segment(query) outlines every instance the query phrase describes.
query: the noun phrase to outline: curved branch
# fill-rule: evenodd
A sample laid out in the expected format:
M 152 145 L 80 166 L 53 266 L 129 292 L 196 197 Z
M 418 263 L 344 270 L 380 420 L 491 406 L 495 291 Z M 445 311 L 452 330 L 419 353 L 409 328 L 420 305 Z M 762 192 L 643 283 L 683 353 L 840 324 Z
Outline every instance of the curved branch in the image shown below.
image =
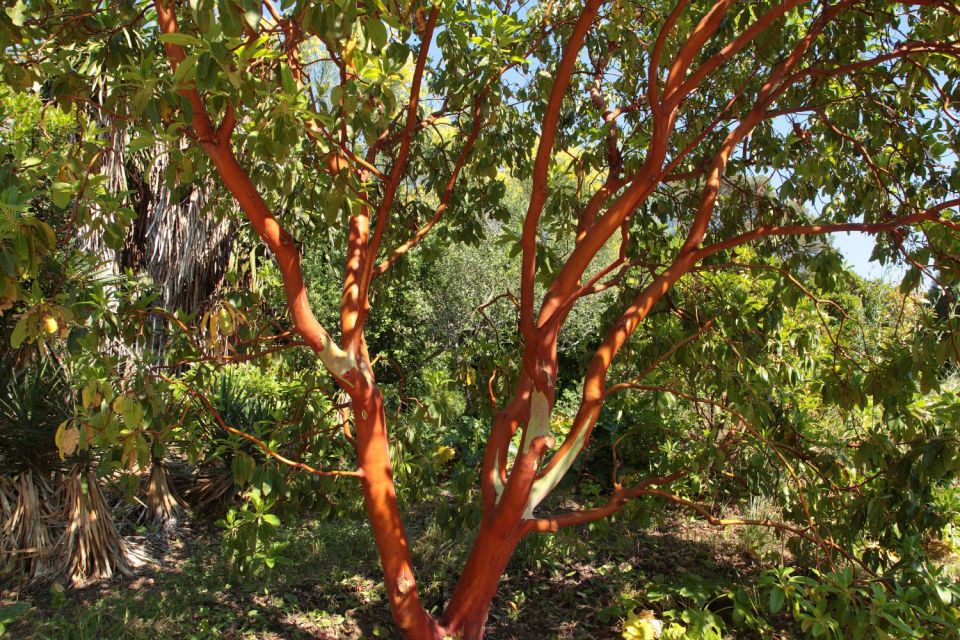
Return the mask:
M 668 475 L 642 480 L 638 485 L 627 488 L 621 487 L 615 490 L 606 504 L 600 507 L 584 510 L 571 511 L 541 518 L 527 520 L 524 525 L 526 532 L 555 532 L 561 528 L 589 523 L 608 517 L 621 510 L 628 499 L 646 495 L 647 487 L 667 484 L 688 474 L 688 471 L 679 471 Z
M 298 248 L 289 233 L 280 225 L 246 172 L 235 157 L 228 137 L 218 138 L 201 96 L 194 84 L 178 89 L 192 107 L 192 125 L 199 141 L 211 159 L 221 178 L 258 234 L 274 254 L 281 272 L 288 305 L 295 327 L 306 342 L 320 357 L 327 369 L 346 386 L 352 384 L 346 377 L 349 372 L 356 369 L 355 361 L 335 343 L 323 326 L 317 321 L 310 307 L 301 268 Z M 162 33 L 170 34 L 179 32 L 174 9 L 161 0 L 154 0 Z M 186 56 L 183 47 L 167 41 L 164 46 L 173 72 Z M 233 127 L 227 127 L 222 133 L 230 132 Z
M 920 213 L 904 216 L 883 222 L 873 223 L 844 223 L 788 226 L 764 225 L 742 234 L 699 249 L 694 254 L 698 261 L 724 250 L 732 248 L 763 237 L 781 236 L 822 235 L 841 232 L 860 232 L 876 234 L 895 230 L 902 227 L 928 222 L 939 224 L 960 232 L 960 224 L 948 219 L 939 218 L 938 214 L 947 209 L 960 206 L 960 197 L 943 202 Z
M 690 0 L 679 0 L 668 16 L 660 30 L 651 52 L 648 68 L 648 83 L 647 98 L 650 108 L 655 112 L 659 112 L 661 108 L 659 93 L 659 67 L 666 44 L 667 39 L 678 21 L 680 16 L 688 4 Z
M 628 499 L 644 496 L 655 496 L 693 510 L 712 526 L 722 527 L 729 526 L 758 526 L 776 529 L 796 536 L 827 550 L 835 551 L 851 562 L 855 562 L 870 574 L 875 575 L 863 562 L 835 542 L 812 536 L 805 530 L 793 525 L 768 519 L 720 518 L 715 516 L 705 507 L 694 502 L 660 489 L 645 488 L 658 482 L 648 482 L 640 485 L 615 491 L 606 505 L 591 510 L 569 512 L 548 518 L 542 518 L 526 521 L 527 532 L 552 532 L 564 527 L 592 522 L 609 516 L 621 510 Z
M 531 340 L 535 332 L 534 317 L 534 283 L 536 272 L 537 231 L 540 217 L 546 200 L 548 188 L 548 172 L 563 105 L 573 71 L 588 33 L 602 4 L 602 0 L 588 0 L 565 46 L 555 77 L 546 108 L 531 178 L 531 195 L 527 211 L 524 218 L 521 240 L 522 253 L 521 274 L 521 332 L 527 340 Z
M 431 9 L 421 36 L 421 45 L 411 83 L 411 89 L 406 122 L 400 138 L 400 145 L 395 161 L 385 185 L 383 198 L 377 210 L 377 219 L 376 226 L 365 257 L 361 289 L 361 300 L 365 301 L 380 244 L 385 233 L 390 211 L 393 205 L 396 193 L 406 168 L 414 133 L 418 123 L 418 112 L 422 81 L 430 47 L 441 8 L 440 3 Z
M 668 92 L 664 97 L 665 106 L 671 108 L 676 106 L 698 86 L 700 82 L 721 65 L 739 52 L 755 38 L 791 10 L 803 4 L 807 4 L 811 0 L 788 0 L 775 7 L 760 17 L 745 30 L 739 36 L 702 64 L 680 85 L 672 92 Z
M 654 278 L 650 284 L 639 292 L 632 303 L 610 329 L 588 364 L 580 405 L 572 427 L 561 445 L 542 471 L 539 481 L 555 486 L 576 457 L 586 446 L 598 418 L 606 394 L 605 381 L 608 370 L 618 352 L 655 305 L 683 275 L 690 271 L 702 257 L 696 250 L 706 233 L 718 197 L 721 178 L 733 149 L 766 117 L 769 105 L 792 85 L 783 79 L 800 61 L 822 31 L 851 0 L 826 9 L 784 60 L 772 70 L 764 84 L 752 109 L 726 137 L 712 160 L 698 209 L 682 246 L 672 264 Z M 666 138 L 673 126 L 673 111 L 665 122 L 655 123 L 655 129 L 659 126 L 664 139 L 660 143 L 661 158 L 653 165 L 649 157 L 632 185 L 603 216 L 596 226 L 574 250 L 569 261 L 561 270 L 549 291 L 541 309 L 541 321 L 548 320 L 555 314 L 560 315 L 589 261 L 612 231 L 608 229 L 612 221 L 626 218 L 653 189 L 662 176 L 659 166 L 665 153 Z M 585 253 L 579 260 L 588 260 L 578 265 L 574 259 L 581 250 Z
M 161 374 L 161 378 L 173 385 L 182 385 L 189 395 L 195 399 L 200 401 L 222 429 L 232 434 L 248 440 L 265 454 L 288 466 L 322 477 L 328 477 L 347 476 L 360 478 L 364 475 L 362 470 L 351 471 L 341 470 L 326 470 L 318 469 L 304 463 L 289 459 L 270 448 L 266 443 L 254 436 L 226 424 L 220 413 L 206 397 L 191 385 L 181 380 L 175 380 Z
M 444 191 L 432 217 L 414 233 L 412 237 L 400 245 L 378 264 L 372 275 L 374 277 L 382 275 L 408 251 L 419 243 L 432 229 L 439 221 L 449 205 L 459 176 L 479 135 L 481 126 L 480 109 L 479 101 L 476 101 L 473 117 L 474 122 L 464 147 L 459 156 L 456 164 L 445 186 Z

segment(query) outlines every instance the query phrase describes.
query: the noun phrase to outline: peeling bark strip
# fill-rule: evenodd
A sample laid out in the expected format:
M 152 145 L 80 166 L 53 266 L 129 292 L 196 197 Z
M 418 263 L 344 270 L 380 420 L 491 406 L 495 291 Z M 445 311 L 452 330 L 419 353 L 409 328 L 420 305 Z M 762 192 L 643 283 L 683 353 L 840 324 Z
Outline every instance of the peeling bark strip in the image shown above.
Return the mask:
M 629 106 L 607 109 L 601 86 L 606 59 L 593 65 L 591 95 L 610 130 L 604 141 L 609 167 L 605 183 L 572 218 L 577 221 L 576 245 L 547 286 L 539 309 L 535 309 L 538 228 L 550 188 L 549 173 L 556 156 L 558 132 L 572 78 L 584 60 L 583 48 L 604 18 L 602 0 L 587 0 L 577 15 L 552 26 L 546 16 L 536 47 L 553 35 L 566 33 L 547 101 L 532 170 L 532 189 L 521 234 L 520 327 L 525 345 L 513 396 L 492 422 L 481 470 L 482 520 L 468 560 L 441 619 L 434 619 L 420 601 L 393 482 L 383 398 L 375 381 L 364 336 L 371 282 L 425 237 L 443 216 L 483 125 L 483 99 L 490 85 L 472 96 L 472 127 L 431 218 L 394 250 L 381 254 L 397 192 L 407 175 L 412 144 L 419 132 L 444 115 L 443 110 L 421 119 L 418 109 L 431 41 L 444 13 L 441 5 L 411 8 L 420 41 L 405 111 L 372 142 L 364 157 L 349 149 L 345 124 L 336 145 L 342 152 L 342 170 L 381 180 L 381 201 L 365 203 L 349 221 L 347 257 L 340 312 L 342 340 L 338 345 L 310 310 L 296 244 L 278 222 L 232 149 L 231 138 L 237 125 L 237 105 L 229 106 L 216 127 L 197 88 L 187 85 L 178 89 L 192 108 L 192 130 L 248 220 L 278 260 L 293 325 L 350 398 L 356 421 L 356 449 L 360 476 L 368 516 L 380 556 L 393 618 L 407 639 L 481 638 L 498 582 L 516 546 L 525 535 L 590 522 L 618 512 L 627 499 L 651 495 L 693 510 L 715 525 L 771 526 L 839 551 L 813 531 L 768 521 L 720 519 L 702 507 L 661 488 L 688 473 L 681 471 L 624 488 L 618 481 L 606 505 L 591 509 L 538 517 L 535 511 L 586 448 L 608 392 L 641 385 L 641 379 L 675 351 L 676 346 L 632 382 L 607 387 L 607 372 L 621 348 L 675 283 L 710 255 L 765 237 L 814 235 L 854 230 L 877 234 L 922 224 L 960 228 L 941 213 L 960 204 L 959 198 L 880 222 L 793 226 L 762 226 L 703 247 L 732 152 L 760 125 L 781 114 L 776 101 L 798 85 L 928 53 L 960 57 L 960 47 L 951 42 L 906 42 L 876 57 L 834 67 L 807 67 L 810 50 L 840 15 L 861 9 L 859 0 L 842 0 L 822 7 L 791 50 L 759 79 L 763 86 L 731 127 L 716 150 L 700 148 L 744 96 L 746 85 L 737 90 L 713 122 L 690 141 L 672 144 L 680 108 L 718 69 L 794 12 L 809 4 L 809 0 L 787 0 L 775 4 L 726 42 L 714 43 L 735 1 L 719 0 L 695 11 L 688 0 L 677 0 L 649 49 L 646 89 Z M 685 178 L 703 179 L 697 210 L 679 252 L 637 294 L 604 336 L 586 369 L 580 406 L 565 440 L 555 451 L 551 422 L 558 375 L 557 336 L 577 300 L 617 282 L 630 264 L 625 253 L 584 282 L 584 275 L 603 246 L 619 231 L 627 244 L 630 220 L 661 184 Z M 649 104 L 652 134 L 641 167 L 625 176 L 616 123 L 617 116 Z M 170 0 L 154 0 L 162 33 L 178 33 L 175 6 Z M 184 48 L 169 41 L 163 45 L 173 70 L 187 57 Z M 706 160 L 692 171 L 674 172 L 696 152 Z M 295 41 L 283 52 L 301 82 Z M 956 12 L 950 2 L 890 2 L 889 4 L 937 6 Z M 343 80 L 356 75 L 350 60 L 338 60 Z M 286 26 L 298 39 L 305 33 L 295 16 Z M 377 168 L 377 156 L 390 154 L 390 171 Z M 519 430 L 522 444 L 512 460 L 509 446 Z M 713 323 L 709 321 L 680 345 L 700 337 Z M 715 43 L 714 54 L 701 60 L 702 51 Z M 680 24 L 692 24 L 688 33 L 677 33 Z M 672 148 L 687 145 L 668 159 Z

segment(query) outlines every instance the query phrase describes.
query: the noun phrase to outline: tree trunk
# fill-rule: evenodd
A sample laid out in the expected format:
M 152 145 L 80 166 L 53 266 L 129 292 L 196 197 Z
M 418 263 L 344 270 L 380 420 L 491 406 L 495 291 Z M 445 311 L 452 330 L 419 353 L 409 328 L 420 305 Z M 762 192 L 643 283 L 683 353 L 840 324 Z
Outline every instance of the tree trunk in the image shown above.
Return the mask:
M 415 582 L 411 558 L 399 511 L 389 455 L 387 428 L 382 395 L 374 382 L 363 379 L 350 391 L 356 427 L 356 444 L 359 466 L 363 473 L 361 481 L 365 504 L 384 572 L 385 583 L 395 624 L 409 640 L 442 640 L 444 634 L 438 623 L 426 611 L 421 604 Z
M 132 559 L 127 547 L 118 532 L 112 514 L 101 493 L 96 474 L 84 465 L 76 465 L 65 477 L 65 502 L 64 509 L 67 525 L 59 543 L 63 573 L 76 585 L 81 585 L 91 580 L 110 579 L 117 573 L 129 576 L 133 573 Z
M 448 634 L 464 640 L 481 640 L 490 607 L 507 564 L 523 534 L 517 525 L 505 531 L 490 521 L 485 521 L 481 526 L 464 569 L 458 581 L 453 595 L 443 615 L 442 622 Z
M 198 311 L 209 305 L 211 296 L 219 289 L 224 277 L 233 245 L 234 229 L 228 219 L 217 219 L 207 211 L 214 187 L 212 180 L 179 188 L 172 188 L 167 181 L 170 153 L 162 144 L 153 149 L 154 159 L 145 166 L 134 157 L 126 166 L 126 181 L 133 190 L 132 204 L 137 213 L 137 218 L 128 233 L 123 249 L 118 257 L 122 266 L 144 271 L 151 276 L 159 292 L 158 305 L 171 311 L 179 309 L 189 313 Z M 188 147 L 188 141 L 181 140 L 181 147 Z
M 410 550 L 402 525 L 390 463 L 385 413 L 382 395 L 375 383 L 363 380 L 350 390 L 356 428 L 358 461 L 364 476 L 361 480 L 365 504 L 384 572 L 386 589 L 395 623 L 408 640 L 439 640 L 452 637 L 467 640 L 478 640 L 482 638 L 490 607 L 506 565 L 524 534 L 521 521 L 514 519 L 507 521 L 492 514 L 481 525 L 469 557 L 441 622 L 434 619 L 422 606 L 414 579 Z

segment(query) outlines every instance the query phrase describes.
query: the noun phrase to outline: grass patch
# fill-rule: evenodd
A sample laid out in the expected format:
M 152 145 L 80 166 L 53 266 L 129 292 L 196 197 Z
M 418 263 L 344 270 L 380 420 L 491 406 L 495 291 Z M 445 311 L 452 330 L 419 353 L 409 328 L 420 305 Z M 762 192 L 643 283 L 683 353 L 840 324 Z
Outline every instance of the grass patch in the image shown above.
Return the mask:
M 34 585 L 17 594 L 7 590 L 1 605 L 15 598 L 31 608 L 8 626 L 7 637 L 28 640 L 149 640 L 165 639 L 204 640 L 216 638 L 268 640 L 394 638 L 376 552 L 367 524 L 359 522 L 313 520 L 282 528 L 280 535 L 289 544 L 284 553 L 287 561 L 266 574 L 239 583 L 223 561 L 219 546 L 219 530 L 201 528 L 173 547 L 164 564 L 142 572 L 134 579 L 106 582 L 85 589 L 63 591 L 49 585 Z M 749 556 L 739 552 L 721 532 L 695 522 L 679 521 L 645 532 L 632 531 L 626 524 L 611 523 L 592 531 L 576 530 L 526 540 L 509 567 L 491 611 L 488 637 L 506 640 L 598 640 L 620 638 L 621 623 L 643 587 L 658 576 L 692 576 L 734 582 L 746 581 L 756 567 Z M 411 534 L 423 601 L 436 615 L 451 593 L 471 536 L 444 539 L 428 517 L 410 523 Z

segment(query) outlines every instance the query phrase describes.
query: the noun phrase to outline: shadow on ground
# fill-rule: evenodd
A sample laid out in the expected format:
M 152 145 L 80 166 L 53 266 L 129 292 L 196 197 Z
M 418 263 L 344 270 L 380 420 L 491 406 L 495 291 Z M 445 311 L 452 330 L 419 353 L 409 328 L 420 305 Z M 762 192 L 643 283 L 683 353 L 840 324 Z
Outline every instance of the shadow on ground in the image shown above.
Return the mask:
M 371 537 L 363 523 L 309 522 L 288 531 L 290 564 L 279 565 L 271 573 L 240 584 L 220 561 L 216 530 L 187 531 L 170 549 L 162 564 L 131 578 L 60 593 L 48 583 L 17 589 L 16 585 L 0 585 L 0 603 L 18 600 L 30 603 L 31 611 L 7 629 L 9 637 L 27 640 L 152 640 L 163 639 L 352 640 L 362 638 L 394 638 Z M 688 575 L 738 583 L 746 582 L 759 568 L 750 557 L 740 552 L 730 530 L 716 530 L 700 523 L 680 521 L 644 532 L 631 531 L 626 525 L 611 526 L 600 539 L 575 532 L 570 538 L 545 537 L 532 541 L 509 568 L 492 609 L 487 637 L 497 640 L 619 639 L 624 596 L 642 591 L 652 578 L 680 582 Z M 453 588 L 465 541 L 443 545 L 427 530 L 415 531 L 421 588 L 426 604 L 438 608 Z

